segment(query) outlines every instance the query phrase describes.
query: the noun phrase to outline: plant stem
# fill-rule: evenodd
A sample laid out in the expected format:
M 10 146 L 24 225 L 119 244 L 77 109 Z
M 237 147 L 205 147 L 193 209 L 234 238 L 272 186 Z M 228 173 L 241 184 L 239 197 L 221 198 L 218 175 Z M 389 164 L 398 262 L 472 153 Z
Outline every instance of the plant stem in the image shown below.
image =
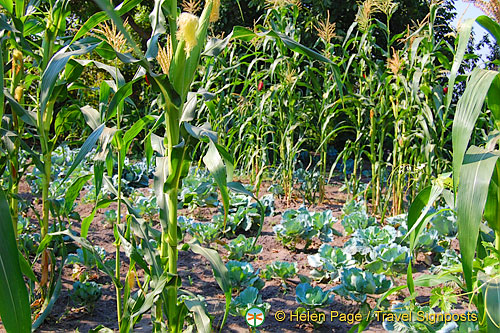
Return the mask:
M 41 239 L 44 239 L 48 232 L 50 208 L 49 205 L 49 192 L 51 177 L 51 153 L 47 146 L 43 154 L 44 166 L 44 171 L 42 181 L 42 210 L 41 233 Z M 49 279 L 48 264 L 49 259 L 48 256 L 48 251 L 44 250 L 42 254 L 42 275 L 41 279 L 40 284 L 42 288 L 42 293 L 43 297 L 47 296 L 46 293 L 46 286 Z M 42 135 L 44 137 L 43 141 L 45 141 L 46 135 L 45 130 Z M 48 304 L 48 296 L 45 300 L 45 304 Z
M 118 163 L 118 170 L 117 175 L 118 179 L 117 190 L 117 216 L 116 223 L 118 226 L 121 222 L 121 212 L 122 190 L 122 173 L 123 169 L 122 160 L 122 148 L 120 144 L 118 144 L 118 151 L 117 155 Z M 120 271 L 121 266 L 120 263 L 120 238 L 115 239 L 116 252 L 115 257 L 115 276 L 117 281 L 119 282 L 121 278 Z M 116 293 L 117 316 L 119 328 L 121 326 L 122 310 L 122 305 L 121 288 L 119 284 L 115 285 Z M 119 105 L 117 109 L 117 129 L 119 132 L 120 129 L 122 105 Z

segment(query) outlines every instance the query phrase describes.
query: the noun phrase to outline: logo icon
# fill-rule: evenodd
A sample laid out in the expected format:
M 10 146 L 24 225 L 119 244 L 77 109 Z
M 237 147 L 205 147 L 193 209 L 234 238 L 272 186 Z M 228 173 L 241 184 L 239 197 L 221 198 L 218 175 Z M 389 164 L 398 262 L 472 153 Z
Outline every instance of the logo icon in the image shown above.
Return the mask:
M 245 319 L 247 323 L 250 327 L 257 327 L 263 324 L 264 320 L 265 320 L 265 316 L 263 312 L 260 308 L 256 307 L 254 307 L 246 311 L 245 318 Z

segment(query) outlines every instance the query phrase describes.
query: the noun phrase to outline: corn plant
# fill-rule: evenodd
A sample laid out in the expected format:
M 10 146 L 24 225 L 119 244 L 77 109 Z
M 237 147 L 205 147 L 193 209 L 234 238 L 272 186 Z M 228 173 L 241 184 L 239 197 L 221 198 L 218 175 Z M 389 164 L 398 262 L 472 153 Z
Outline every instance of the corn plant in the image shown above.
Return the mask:
M 197 126 L 190 123 L 196 119 L 195 110 L 197 103 L 186 103 L 207 37 L 209 23 L 217 20 L 220 3 L 215 0 L 207 1 L 200 17 L 185 12 L 178 14 L 176 0 L 156 1 L 154 9 L 150 16 L 153 29 L 146 54 L 137 46 L 111 5 L 105 1 L 96 1 L 112 20 L 132 49 L 132 53 L 123 53 L 115 49 L 116 54 L 123 62 L 140 65 L 136 78 L 144 76 L 157 96 L 155 103 L 164 127 L 165 138 L 160 137 L 150 132 L 147 156 L 152 156 L 152 148 L 156 151 L 156 168 L 154 185 L 160 212 L 161 234 L 157 233 L 141 219 L 132 214 L 128 216 L 126 226 L 115 225 L 115 235 L 125 247 L 132 261 L 144 269 L 148 277 L 147 294 L 142 293 L 133 301 L 128 301 L 133 284 L 124 285 L 124 305 L 120 325 L 120 331 L 128 331 L 145 309 L 153 308 L 154 331 L 180 332 L 184 326 L 184 319 L 189 311 L 195 311 L 197 316 L 204 318 L 203 323 L 197 322 L 199 331 L 208 331 L 210 321 L 206 313 L 191 300 L 178 302 L 179 293 L 186 295 L 186 291 L 180 289 L 180 281 L 177 270 L 178 246 L 180 241 L 177 221 L 178 195 L 183 179 L 188 173 L 193 151 L 201 141 L 209 145 L 203 160 L 221 191 L 225 221 L 229 202 L 228 187 L 239 192 L 243 191 L 241 185 L 230 183 L 233 165 L 232 158 L 218 142 L 216 134 L 206 126 Z M 216 279 L 226 296 L 226 311 L 220 327 L 224 326 L 228 313 L 232 289 L 228 279 L 227 270 L 215 251 L 201 248 L 197 243 L 191 243 L 187 246 L 196 253 L 202 254 L 208 258 L 215 272 Z M 269 36 L 283 41 L 284 36 L 268 31 L 258 34 L 243 28 L 235 29 L 232 34 L 233 38 L 248 39 Z M 117 90 L 110 106 L 119 105 L 130 90 L 132 81 Z M 139 257 L 133 248 L 137 240 L 144 244 L 148 263 Z M 92 29 L 103 17 L 100 13 L 98 18 L 91 18 L 82 30 Z M 291 48 L 305 54 L 321 56 L 295 43 Z M 150 236 L 157 237 L 159 246 L 156 250 L 147 244 Z M 154 73 L 154 57 L 159 61 L 163 74 Z M 116 275 L 113 279 L 118 292 L 121 286 L 117 263 Z M 159 46 L 159 42 L 167 31 L 167 22 L 169 33 L 166 37 L 166 50 Z M 224 41 L 218 41 L 219 48 L 225 46 Z M 211 56 L 217 56 L 217 51 L 206 53 Z M 119 314 L 122 306 L 117 298 Z M 136 124 L 129 131 L 140 126 Z M 118 145 L 119 150 L 126 147 Z M 138 240 L 131 238 L 132 233 Z M 154 283 L 154 288 L 148 283 Z
M 27 4 L 23 1 L 4 1 L 0 3 L 4 9 L 1 19 L 3 24 L 1 71 L 1 114 L 6 115 L 9 121 L 2 131 L 7 134 L 4 142 L 9 148 L 9 164 L 8 169 L 12 177 L 9 187 L 9 195 L 12 219 L 16 231 L 18 214 L 17 205 L 17 185 L 22 174 L 19 162 L 20 149 L 27 153 L 35 167 L 41 173 L 42 183 L 41 189 L 42 209 L 41 214 L 36 213 L 39 218 L 40 231 L 42 242 L 36 255 L 41 255 L 41 278 L 39 282 L 36 277 L 31 280 L 39 283 L 41 294 L 41 307 L 33 327 L 38 327 L 47 315 L 58 296 L 61 286 L 60 278 L 65 258 L 64 246 L 60 240 L 50 243 L 49 227 L 56 229 L 64 228 L 62 223 L 50 225 L 51 217 L 61 222 L 60 215 L 68 216 L 74 201 L 88 178 L 76 179 L 66 192 L 64 210 L 57 206 L 54 194 L 50 190 L 52 179 L 52 154 L 59 142 L 61 131 L 60 123 L 66 111 L 56 104 L 65 99 L 69 85 L 79 77 L 79 72 L 71 72 L 71 66 L 67 66 L 69 58 L 90 52 L 98 45 L 87 40 L 72 43 L 63 37 L 66 31 L 66 19 L 69 13 L 67 0 L 59 0 Z M 95 143 L 102 129 L 98 129 L 86 141 L 60 185 L 65 182 Z M 26 133 L 32 132 L 42 153 L 34 152 L 25 140 Z M 58 266 L 55 254 L 48 249 L 49 245 L 55 249 L 61 246 L 63 255 L 60 268 Z M 5 88 L 3 73 L 7 66 L 11 67 L 10 89 Z M 31 279 L 34 275 L 29 264 L 21 258 L 28 268 L 23 271 Z M 34 29 L 33 22 L 43 23 Z M 10 54 L 12 54 L 11 63 L 6 66 Z M 36 293 L 32 290 L 33 298 Z
M 430 206 L 441 197 L 457 212 L 458 238 L 460 244 L 462 271 L 466 283 L 465 288 L 470 299 L 476 306 L 479 316 L 479 327 L 481 332 L 497 332 L 500 326 L 498 306 L 499 274 L 498 268 L 500 243 L 500 232 L 498 212 L 498 173 L 499 153 L 497 149 L 499 108 L 498 98 L 499 90 L 498 71 L 476 68 L 468 75 L 467 87 L 458 102 L 453 125 L 452 137 L 453 143 L 452 180 L 449 174 L 442 175 L 430 186 L 420 192 L 412 204 L 408 217 L 409 225 L 410 250 L 413 250 L 418 241 L 420 234 L 432 217 L 440 212 L 429 213 Z M 467 20 L 460 28 L 457 50 L 448 84 L 448 98 L 451 96 L 459 67 L 462 62 L 471 31 L 472 23 L 476 21 L 492 34 L 496 41 L 500 40 L 500 25 L 487 16 L 481 16 L 476 19 Z M 469 144 L 485 101 L 493 129 L 487 142 L 481 147 Z M 480 231 L 483 219 L 494 235 L 494 243 L 487 242 Z M 408 286 L 411 292 L 414 292 L 411 264 L 408 268 Z

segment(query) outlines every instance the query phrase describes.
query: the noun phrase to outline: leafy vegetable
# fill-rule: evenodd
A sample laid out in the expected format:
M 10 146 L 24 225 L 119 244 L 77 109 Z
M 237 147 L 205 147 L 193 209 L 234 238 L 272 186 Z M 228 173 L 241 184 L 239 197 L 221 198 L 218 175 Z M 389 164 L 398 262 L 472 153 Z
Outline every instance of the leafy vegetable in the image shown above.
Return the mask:
M 265 283 L 259 276 L 259 270 L 254 270 L 253 266 L 249 263 L 230 260 L 226 265 L 228 272 L 229 279 L 233 289 L 240 290 L 249 287 L 254 287 L 260 290 L 264 287 Z
M 385 273 L 393 275 L 397 272 L 403 272 L 407 268 L 409 261 L 410 256 L 408 248 L 400 245 L 394 244 L 386 245 L 388 244 L 381 244 L 375 248 L 373 252 L 370 254 L 371 260 L 364 268 L 374 273 Z
M 308 256 L 308 262 L 310 266 L 314 268 L 311 272 L 311 276 L 315 279 L 320 280 L 331 280 L 333 281 L 340 277 L 340 272 L 346 268 L 353 267 L 357 263 L 353 260 L 351 255 L 342 249 L 335 247 L 335 248 L 328 244 L 324 244 L 320 246 L 317 254 Z
M 253 246 L 254 239 L 253 237 L 247 238 L 245 235 L 241 234 L 238 237 L 232 240 L 224 246 L 229 252 L 229 259 L 236 260 L 241 260 L 245 258 L 250 258 L 255 256 L 262 252 L 263 246 L 261 245 L 257 245 Z
M 269 312 L 271 305 L 262 301 L 262 298 L 257 288 L 250 286 L 241 292 L 240 295 L 233 299 L 231 303 L 230 310 L 231 315 L 236 316 L 240 316 L 244 317 L 246 313 L 250 308 L 257 307 L 261 309 L 267 316 Z
M 200 170 L 202 169 L 191 167 L 188 174 L 182 181 L 182 188 L 177 195 L 181 206 L 186 206 L 190 209 L 197 207 L 215 207 L 219 205 L 217 194 L 217 188 L 213 178 L 208 171 Z
M 364 303 L 367 299 L 367 295 L 382 294 L 387 291 L 392 287 L 392 281 L 387 279 L 384 275 L 378 274 L 372 274 L 374 273 L 364 271 L 358 268 L 349 268 L 342 271 L 341 276 L 341 284 L 333 288 L 333 291 L 340 296 L 354 300 L 354 301 Z
M 364 229 L 368 227 L 376 224 L 376 220 L 374 217 L 368 216 L 365 209 L 363 209 L 358 211 L 354 211 L 351 213 L 344 216 L 341 222 L 347 234 L 351 234 L 357 230 Z
M 284 283 L 286 279 L 291 279 L 297 274 L 298 270 L 297 263 L 295 262 L 292 263 L 280 261 L 275 261 L 270 265 L 266 265 L 266 270 L 264 273 L 264 277 L 268 280 L 273 278 L 277 278 L 281 279 Z
M 80 305 L 88 305 L 86 306 L 92 305 L 100 299 L 102 295 L 102 290 L 100 285 L 92 281 L 88 282 L 80 283 L 82 282 L 78 281 L 73 284 L 73 289 L 71 293 L 71 298 L 75 304 Z
M 307 309 L 314 309 L 327 307 L 329 305 L 333 302 L 333 295 L 331 294 L 331 290 L 327 291 L 323 291 L 319 286 L 312 287 L 309 283 L 300 283 L 296 288 L 296 301 Z
M 330 210 L 314 213 L 316 212 L 310 212 L 303 206 L 297 210 L 291 209 L 284 212 L 282 217 L 281 224 L 275 226 L 273 229 L 278 239 L 286 246 L 290 246 L 294 249 L 301 240 L 307 241 L 304 247 L 306 249 L 310 246 L 312 239 L 316 236 L 321 240 L 327 242 L 332 241 L 334 234 L 338 236 L 341 234 L 332 227 L 337 222 Z

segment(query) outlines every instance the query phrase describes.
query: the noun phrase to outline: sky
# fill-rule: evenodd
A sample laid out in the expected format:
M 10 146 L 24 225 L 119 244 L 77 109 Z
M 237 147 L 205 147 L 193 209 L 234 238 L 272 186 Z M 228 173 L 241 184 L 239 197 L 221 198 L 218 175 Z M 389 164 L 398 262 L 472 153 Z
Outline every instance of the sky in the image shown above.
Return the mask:
M 455 4 L 457 13 L 457 16 L 453 22 L 453 26 L 456 27 L 460 19 L 463 21 L 467 20 L 469 18 L 476 18 L 481 15 L 486 15 L 482 11 L 469 2 L 465 2 L 462 0 L 457 0 Z M 483 35 L 489 33 L 475 22 L 473 28 L 475 35 L 475 41 L 477 42 L 481 39 Z M 485 55 L 489 51 L 481 48 L 477 54 Z

